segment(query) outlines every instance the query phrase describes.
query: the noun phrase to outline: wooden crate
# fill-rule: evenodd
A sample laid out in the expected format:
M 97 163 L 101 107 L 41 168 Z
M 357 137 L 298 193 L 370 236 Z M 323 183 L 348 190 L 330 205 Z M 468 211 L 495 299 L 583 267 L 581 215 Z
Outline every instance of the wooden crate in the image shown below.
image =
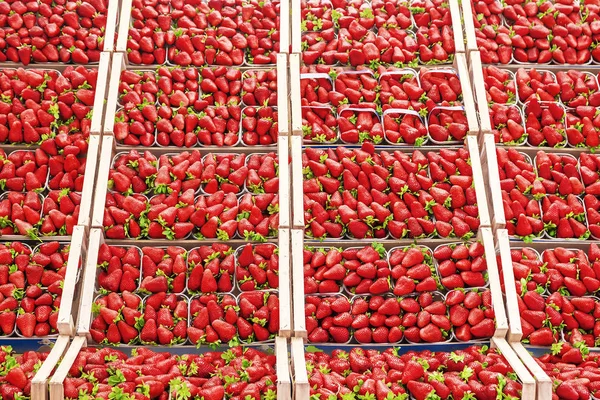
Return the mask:
M 499 338 L 492 338 L 490 342 L 468 343 L 471 345 L 487 345 L 500 351 L 514 371 L 522 385 L 522 390 L 521 399 L 526 400 L 536 400 L 536 381 L 525 367 L 517 355 L 506 340 Z M 294 400 L 308 400 L 310 397 L 310 385 L 308 382 L 308 374 L 306 369 L 305 354 L 306 350 L 300 338 L 292 338 L 291 347 L 291 354 Z M 415 350 L 419 351 L 428 348 L 434 351 L 450 352 L 459 349 L 463 349 L 467 346 L 446 345 L 438 346 L 434 344 L 429 344 L 428 347 L 417 348 L 418 346 L 411 345 L 396 347 L 400 354 L 408 351 Z M 347 345 L 343 344 L 333 346 L 325 344 L 323 345 L 318 345 L 323 351 L 328 352 L 334 349 L 341 348 L 347 352 L 356 347 L 361 347 L 383 351 L 387 349 L 387 346 L 372 345 L 368 346 Z M 552 396 L 544 398 L 549 400 Z
M 64 343 L 62 352 L 56 351 L 55 355 L 51 354 L 55 352 L 54 348 L 47 361 L 52 357 L 53 365 L 48 367 L 50 371 L 56 364 L 62 355 L 65 354 L 60 364 L 53 375 L 49 386 L 50 400 L 65 400 L 64 386 L 64 382 L 69 373 L 69 370 L 75 361 L 81 349 L 87 346 L 87 339 L 83 336 L 76 336 L 65 351 L 66 345 L 69 344 L 69 339 Z M 290 362 L 288 354 L 287 340 L 279 336 L 275 341 L 274 351 L 277 358 L 276 364 L 277 378 L 277 400 L 291 400 L 292 392 L 292 386 L 290 372 Z M 46 361 L 34 379 L 41 378 L 35 393 L 32 385 L 32 400 L 46 400 L 48 391 L 45 386 L 42 388 L 41 375 L 46 365 Z M 123 350 L 127 352 L 134 348 L 130 346 Z M 58 343 L 54 346 L 57 350 Z
M 496 233 L 496 248 L 500 255 L 504 285 L 506 308 L 508 316 L 509 328 L 507 335 L 508 342 L 519 342 L 523 334 L 520 320 L 520 316 L 518 304 L 518 296 L 514 282 L 515 281 L 512 263 L 508 233 L 507 229 L 499 229 Z
M 105 244 L 120 246 L 179 246 L 189 250 L 202 245 L 212 245 L 210 241 L 205 242 L 192 240 L 178 241 L 157 240 L 153 241 L 114 240 L 106 240 L 102 228 L 92 228 L 90 232 L 85 266 L 82 272 L 81 294 L 77 310 L 76 335 L 85 336 L 90 344 L 94 343 L 89 333 L 92 320 L 92 306 L 98 294 L 97 285 L 97 257 L 101 245 Z M 267 241 L 277 245 L 279 252 L 279 288 L 270 292 L 276 292 L 279 299 L 279 318 L 280 328 L 279 335 L 283 337 L 292 335 L 291 291 L 291 265 L 289 229 L 281 228 L 279 232 L 279 238 Z M 238 239 L 226 243 L 236 250 L 248 243 L 243 239 Z M 194 349 L 192 345 L 184 345 L 177 348 Z M 236 296 L 241 292 L 236 288 L 230 294 Z

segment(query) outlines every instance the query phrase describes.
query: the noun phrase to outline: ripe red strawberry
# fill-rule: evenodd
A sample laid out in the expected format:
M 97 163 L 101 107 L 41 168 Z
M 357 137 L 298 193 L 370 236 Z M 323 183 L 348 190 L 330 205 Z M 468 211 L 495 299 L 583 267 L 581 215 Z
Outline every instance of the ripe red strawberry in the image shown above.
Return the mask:
M 239 249 L 238 254 L 235 274 L 238 287 L 243 291 L 250 291 L 262 289 L 277 289 L 279 286 L 278 271 L 278 251 L 277 246 L 270 244 L 260 244 L 254 245 L 248 244 Z
M 191 269 L 188 276 L 187 285 L 187 290 L 193 293 L 200 291 L 204 293 L 217 292 L 228 292 L 232 290 L 233 285 L 234 261 L 233 251 L 230 246 L 224 245 L 214 244 L 211 246 L 204 246 L 191 250 L 188 256 L 188 264 Z
M 309 340 L 315 343 L 333 341 L 339 343 L 338 340 L 348 341 L 350 337 L 349 333 L 351 325 L 353 324 L 350 312 L 350 303 L 348 299 L 340 295 L 326 297 L 310 296 L 306 296 L 306 307 L 305 311 L 306 323 Z M 329 320 L 331 323 L 319 328 L 319 321 Z

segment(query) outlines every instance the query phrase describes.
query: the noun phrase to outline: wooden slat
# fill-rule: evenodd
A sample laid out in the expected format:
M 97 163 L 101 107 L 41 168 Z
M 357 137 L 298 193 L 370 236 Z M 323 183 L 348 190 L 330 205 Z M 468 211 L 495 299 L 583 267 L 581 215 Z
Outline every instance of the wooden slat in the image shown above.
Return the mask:
M 292 39 L 290 23 L 290 8 L 291 4 L 290 0 L 282 0 L 280 3 L 280 53 L 289 54 Z
M 106 199 L 106 195 L 108 188 L 109 173 L 115 148 L 115 141 L 113 136 L 106 136 L 102 138 L 101 149 L 101 154 L 98 166 L 98 172 L 96 181 L 92 214 L 92 228 L 102 228 Z
M 100 149 L 101 135 L 90 135 L 89 139 L 83 187 L 81 198 L 80 208 L 78 220 L 78 225 L 90 227 L 91 221 L 91 217 L 92 203 L 95 185 L 98 161 L 100 153 Z
M 304 354 L 304 344 L 302 338 L 291 338 L 291 355 L 293 378 L 294 378 L 293 397 L 294 400 L 308 400 L 310 396 L 310 390 Z
M 129 29 L 131 22 L 131 16 L 132 0 L 121 0 L 122 4 L 120 10 L 120 14 L 121 12 L 119 23 L 118 36 L 116 46 L 116 51 L 127 54 L 127 41 L 129 34 Z
M 279 321 L 280 326 L 279 331 L 279 335 L 286 338 L 290 337 L 292 334 L 292 315 L 291 284 L 292 280 L 291 273 L 291 266 L 290 245 L 291 241 L 290 234 L 290 230 L 286 228 L 280 228 L 278 233 L 279 235 L 278 241 L 279 253 L 279 309 L 280 312 Z
M 503 339 L 493 338 L 492 341 L 493 345 L 498 348 L 514 370 L 522 384 L 521 400 L 535 400 L 536 396 L 536 382 L 527 369 L 523 364 L 520 359 L 509 344 Z M 551 400 L 551 396 L 546 398 Z
M 292 388 L 290 372 L 290 364 L 287 341 L 284 337 L 277 337 L 275 340 L 276 367 L 277 377 L 277 400 L 291 400 L 291 396 Z
M 111 53 L 105 52 L 101 52 L 98 68 L 98 75 L 94 99 L 94 103 L 90 130 L 91 134 L 101 134 L 103 129 L 102 125 L 104 117 L 105 103 L 105 99 L 110 72 L 111 62 Z
M 289 59 L 290 61 L 290 101 L 292 125 L 292 135 L 302 137 L 302 113 L 301 106 L 300 83 L 300 54 L 291 54 Z
M 71 338 L 67 335 L 60 335 L 56 340 L 52 349 L 48 356 L 33 378 L 31 384 L 31 400 L 48 400 L 48 380 L 57 364 L 68 348 Z
M 291 48 L 291 53 L 301 53 L 301 39 L 302 41 L 301 32 L 301 0 L 291 0 L 291 41 L 292 39 Z
M 509 328 L 507 339 L 511 342 L 516 341 L 520 341 L 523 335 L 520 318 L 516 288 L 512 263 L 508 233 L 507 229 L 499 229 L 496 233 L 497 247 L 501 257 L 502 272 L 504 281 L 504 285 L 506 308 L 508 316 Z
M 94 299 L 96 280 L 97 259 L 100 246 L 104 241 L 102 229 L 96 228 L 92 228 L 90 232 L 88 246 L 88 256 L 86 260 L 82 274 L 81 293 L 78 310 L 78 315 L 76 323 L 76 331 L 77 335 L 89 335 L 89 331 L 91 322 L 92 306 Z
M 114 53 L 113 56 L 110 77 L 107 101 L 106 101 L 104 125 L 103 130 L 103 135 L 113 135 L 114 131 L 115 116 L 117 109 L 117 105 L 118 99 L 120 78 L 121 72 L 126 68 L 124 54 L 122 53 Z
M 112 0 L 108 2 L 107 18 L 107 24 L 105 30 L 105 35 L 103 51 L 110 53 L 114 52 L 116 43 L 116 29 L 117 21 L 119 16 L 119 12 L 130 12 L 130 7 L 127 9 L 119 9 L 121 1 Z
M 465 53 L 465 48 L 463 32 L 461 20 L 461 13 L 458 0 L 449 0 L 449 6 L 451 14 L 453 34 L 454 34 L 455 50 L 456 54 L 461 53 Z M 468 1 L 464 0 L 462 1 Z
M 482 132 L 486 132 L 491 131 L 492 127 L 491 127 L 489 111 L 483 76 L 483 70 L 479 51 L 470 53 L 470 68 L 471 80 L 472 80 L 475 93 L 475 98 L 479 115 L 480 128 Z
M 291 228 L 291 216 L 292 214 L 290 205 L 292 200 L 291 185 L 291 167 L 289 163 L 289 137 L 279 137 L 278 142 L 279 177 L 279 228 Z
M 529 370 L 536 382 L 536 392 L 537 390 L 536 399 L 539 400 L 544 400 L 552 398 L 553 383 L 551 379 L 533 358 L 527 349 L 519 342 L 514 342 L 509 344 L 525 366 Z
M 82 226 L 76 226 L 73 231 L 72 238 L 69 249 L 69 254 L 61 298 L 57 324 L 58 330 L 61 335 L 74 335 L 74 329 L 73 304 L 75 296 L 79 267 L 83 268 L 85 259 L 87 243 L 85 243 L 87 237 L 86 233 L 87 229 Z
M 492 226 L 494 230 L 501 229 L 506 226 L 506 222 L 504 212 L 500 182 L 500 178 L 496 150 L 495 140 L 493 134 L 485 134 L 483 138 L 481 161 L 488 198 L 488 206 L 490 214 L 492 218 Z
M 500 338 L 504 338 L 508 330 L 508 322 L 505 308 L 503 295 L 497 261 L 493 234 L 491 228 L 480 228 L 479 240 L 482 240 L 485 250 L 488 278 L 490 285 L 490 290 L 492 294 L 492 302 L 495 314 L 495 318 L 496 330 L 494 336 Z
M 460 79 L 464 106 L 468 124 L 468 134 L 477 136 L 479 133 L 479 124 L 476 110 L 471 81 L 469 77 L 469 74 L 467 66 L 467 62 L 465 54 L 456 54 L 454 63 Z
M 303 261 L 304 235 L 304 230 L 293 229 L 291 233 L 292 239 L 291 245 L 292 267 L 292 282 L 296 283 L 292 285 L 293 307 L 293 320 L 294 336 L 301 338 L 306 338 L 307 336 L 304 307 L 305 309 L 304 292 L 304 265 Z
M 290 136 L 291 130 L 290 104 L 289 87 L 289 83 L 288 54 L 277 54 L 277 93 L 278 99 L 277 103 L 278 109 L 278 136 Z
M 292 185 L 292 228 L 304 228 L 304 215 L 303 192 L 302 156 L 302 138 L 298 136 L 291 136 L 291 143 L 292 177 L 291 181 Z
M 472 136 L 467 136 L 466 141 L 467 149 L 468 147 L 473 177 L 473 183 L 475 190 L 480 222 L 480 227 L 492 227 L 492 221 L 490 217 L 490 213 L 487 193 L 486 192 L 486 187 L 481 160 L 479 152 L 479 148 L 476 137 Z
M 67 376 L 69 371 L 80 351 L 82 347 L 86 345 L 86 338 L 79 336 L 74 338 L 61 363 L 50 381 L 50 400 L 64 400 L 64 381 Z
M 470 0 L 462 0 L 461 3 L 462 15 L 462 19 L 464 27 L 464 31 L 466 44 L 466 51 L 468 58 L 471 52 L 478 51 L 475 32 L 473 14 Z

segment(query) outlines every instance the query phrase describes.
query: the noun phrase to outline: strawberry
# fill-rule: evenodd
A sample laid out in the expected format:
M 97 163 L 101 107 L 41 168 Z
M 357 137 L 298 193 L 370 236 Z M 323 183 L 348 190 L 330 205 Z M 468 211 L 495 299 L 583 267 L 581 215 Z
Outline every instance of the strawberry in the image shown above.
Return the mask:
M 248 244 L 240 249 L 237 259 L 236 269 L 235 273 L 238 287 L 243 291 L 250 291 L 262 289 L 276 289 L 279 287 L 277 246 L 270 244 L 258 244 L 253 246 Z
M 344 342 L 349 341 L 349 329 L 353 325 L 352 316 L 348 311 L 350 311 L 350 305 L 349 300 L 342 295 L 336 295 L 327 297 L 311 296 L 306 296 L 306 308 L 305 312 L 306 322 L 309 340 L 314 343 L 332 341 L 339 343 L 337 340 L 341 340 L 345 339 Z M 319 328 L 319 321 L 330 320 L 332 324 L 328 327 Z
M 265 107 L 263 108 L 251 106 L 243 109 L 242 128 L 242 141 L 248 145 L 269 145 L 277 142 L 277 135 L 278 129 L 277 120 L 278 112 L 271 107 Z
M 319 143 L 334 142 L 338 140 L 338 123 L 336 120 L 334 112 L 327 107 L 302 107 L 302 125 L 303 137 L 306 141 Z
M 276 69 L 271 69 L 269 70 L 251 70 L 245 71 L 242 75 L 242 89 L 243 93 L 242 100 L 246 106 L 273 106 L 277 105 L 277 91 L 272 89 L 277 80 L 277 73 Z

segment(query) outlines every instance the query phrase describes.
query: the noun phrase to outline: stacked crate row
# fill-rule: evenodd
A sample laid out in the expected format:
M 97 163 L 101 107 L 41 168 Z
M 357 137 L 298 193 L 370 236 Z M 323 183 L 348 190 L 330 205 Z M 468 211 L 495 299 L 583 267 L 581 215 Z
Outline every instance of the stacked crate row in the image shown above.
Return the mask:
M 184 48 L 173 46 L 169 60 L 161 59 L 159 25 L 166 24 L 165 35 L 178 34 L 177 46 L 183 42 L 181 27 L 191 20 L 173 8 L 166 19 L 161 6 L 112 1 L 108 10 L 96 10 L 94 24 L 107 24 L 105 37 L 111 37 L 98 56 L 88 47 L 89 62 L 96 64 L 97 85 L 72 66 L 41 63 L 67 60 L 42 59 L 34 48 L 33 65 L 7 75 L 5 83 L 40 80 L 40 93 L 50 100 L 55 85 L 89 108 L 88 91 L 96 105 L 92 118 L 81 105 L 61 134 L 71 136 L 81 118 L 86 117 L 85 135 L 78 134 L 89 148 L 87 162 L 72 185 L 82 191 L 79 221 L 55 228 L 61 243 L 46 241 L 39 246 L 7 242 L 8 263 L 23 270 L 29 261 L 58 269 L 47 280 L 61 274 L 65 282 L 54 284 L 64 300 L 56 306 L 60 336 L 43 334 L 36 326 L 34 340 L 12 340 L 13 335 L 25 336 L 18 321 L 6 340 L 1 339 L 3 376 L 9 373 L 2 397 L 8 399 L 20 391 L 34 399 L 60 399 L 77 397 L 86 393 L 100 396 L 127 395 L 131 390 L 155 397 L 159 391 L 174 396 L 196 395 L 223 399 L 226 393 L 203 386 L 209 374 L 231 367 L 262 382 L 231 387 L 227 394 L 257 398 L 288 398 L 291 394 L 286 340 L 278 334 L 290 331 L 289 246 L 283 227 L 289 224 L 289 167 L 278 159 L 287 160 L 288 126 L 277 127 L 277 116 L 288 121 L 287 59 L 284 53 L 276 56 L 277 46 L 263 54 L 246 43 L 243 66 L 235 67 L 221 56 L 185 69 Z M 261 11 L 260 20 L 271 38 L 260 37 L 260 48 L 265 49 L 268 41 L 285 43 L 287 22 L 279 39 L 279 3 L 252 4 Z M 50 166 L 50 176 L 33 189 L 61 205 L 70 194 Z M 144 360 L 144 382 L 133 384 L 117 370 L 103 377 L 107 363 L 139 363 L 140 355 Z M 138 142 L 122 138 L 125 122 L 132 122 L 131 138 L 145 125 L 138 119 L 142 115 L 159 126 L 170 125 L 170 135 L 154 134 L 154 127 Z M 209 133 L 206 125 L 191 127 L 181 112 L 189 107 L 205 125 L 209 114 L 215 120 Z M 11 236 L 15 206 L 8 204 L 9 214 L 4 216 L 3 233 L 12 241 L 23 237 Z M 58 97 L 58 109 L 43 109 L 58 116 L 51 129 L 63 124 L 63 113 L 72 111 Z M 179 376 L 159 384 L 155 377 L 167 371 L 178 363 Z M 33 385 L 17 386 L 15 362 L 24 366 L 22 370 Z M 53 21 L 40 6 L 38 18 L 49 36 Z M 38 161 L 17 153 L 7 156 L 5 164 Z M 212 26 L 221 35 L 233 18 L 230 4 L 222 27 Z M 36 94 L 21 94 L 24 88 L 6 86 L 3 95 L 14 89 L 25 101 Z M 168 353 L 156 354 L 139 346 L 167 346 Z M 49 235 L 51 218 L 44 214 L 40 232 Z M 82 27 L 90 21 L 86 4 L 81 9 Z M 160 215 L 137 208 L 160 204 Z M 134 55 L 147 50 L 151 39 L 156 49 L 136 60 Z M 36 232 L 24 226 L 21 233 L 33 239 Z M 7 190 L 15 191 L 19 181 L 8 180 Z M 65 87 L 61 71 L 78 91 Z M 72 16 L 75 12 L 53 5 L 53 9 Z M 34 353 L 42 343 L 54 343 L 50 353 L 43 347 Z M 15 23 L 11 20 L 4 29 L 12 36 Z M 3 194 L 7 202 L 19 201 L 19 196 Z M 210 100 L 208 93 L 209 69 L 213 72 Z M 141 190 L 139 177 L 152 176 Z M 16 143 L 15 133 L 7 132 L 7 142 Z M 148 146 L 136 156 L 132 150 L 140 145 Z M 183 130 L 196 131 L 193 143 Z M 48 74 L 33 75 L 29 70 L 47 70 Z M 232 94 L 221 85 L 226 76 Z M 64 42 L 70 33 L 64 29 L 59 35 Z M 82 62 L 76 49 L 71 62 Z M 239 123 L 255 117 L 254 126 Z M 31 169 L 27 166 L 17 175 L 22 178 Z M 60 146 L 73 146 L 61 136 Z M 238 120 L 222 123 L 218 121 L 234 116 Z M 185 34 L 198 36 L 190 25 Z M 214 65 L 200 75 L 206 63 Z M 131 240 L 148 238 L 142 245 Z M 51 194 L 57 184 L 63 191 Z M 110 348 L 122 342 L 121 351 Z M 287 16 L 290 5 L 281 5 Z M 87 364 L 85 374 L 77 365 Z M 11 60 L 13 50 L 7 49 L 6 55 Z M 42 151 L 52 147 L 42 143 Z M 61 267 L 57 255 L 65 259 Z
M 2 350 L 3 381 L 1 394 L 2 398 L 10 398 L 20 392 L 32 398 L 43 399 L 48 398 L 48 384 L 57 363 L 69 348 L 71 337 L 74 333 L 82 270 L 87 256 L 87 244 L 96 171 L 112 48 L 115 38 L 118 2 L 84 2 L 77 7 L 59 6 L 45 2 L 23 4 L 19 2 L 5 3 L 0 29 L 2 40 L 0 75 L 2 80 L 3 126 L 1 151 L 2 161 L 2 232 L 3 270 L 1 280 L 2 294 L 0 343 Z
M 505 394 L 534 399 L 536 383 L 505 339 L 509 327 L 500 282 L 493 231 L 492 199 L 485 190 L 486 177 L 480 158 L 480 128 L 470 79 L 458 6 L 455 2 L 405 2 L 301 1 L 291 8 L 302 12 L 292 15 L 292 52 L 290 59 L 292 143 L 292 282 L 293 311 L 292 366 L 296 399 L 336 394 L 327 384 L 328 364 L 340 393 L 369 393 L 379 378 L 376 374 L 358 375 L 366 382 L 352 383 L 353 373 L 363 374 L 361 367 L 387 355 L 391 346 L 400 345 L 398 364 L 384 367 L 390 375 L 400 366 L 402 385 L 373 389 L 380 397 L 409 395 L 420 400 L 430 395 L 463 396 L 446 388 L 454 369 L 437 382 L 428 375 L 437 373 L 436 362 L 424 348 L 433 350 L 442 357 L 462 357 L 476 350 L 467 346 L 479 344 L 499 348 L 511 370 L 507 381 L 494 388 Z M 472 391 L 479 383 L 478 373 L 466 379 Z M 339 369 L 349 369 L 350 375 L 344 379 L 337 376 Z M 420 367 L 405 362 L 416 357 Z
M 597 179 L 595 156 L 597 132 L 594 122 L 598 105 L 595 99 L 598 89 L 595 47 L 596 35 L 597 6 L 588 2 L 578 3 L 566 2 L 510 3 L 470 1 L 462 4 L 466 43 L 481 129 L 480 140 L 488 193 L 492 201 L 495 240 L 499 250 L 499 263 L 509 322 L 508 340 L 537 381 L 537 399 L 552 397 L 568 398 L 577 385 L 581 398 L 596 396 L 596 387 L 582 375 L 584 362 L 594 362 L 598 345 L 596 283 L 595 271 L 597 242 L 596 220 L 597 202 L 594 184 Z M 557 364 L 572 371 L 568 379 L 558 371 Z

